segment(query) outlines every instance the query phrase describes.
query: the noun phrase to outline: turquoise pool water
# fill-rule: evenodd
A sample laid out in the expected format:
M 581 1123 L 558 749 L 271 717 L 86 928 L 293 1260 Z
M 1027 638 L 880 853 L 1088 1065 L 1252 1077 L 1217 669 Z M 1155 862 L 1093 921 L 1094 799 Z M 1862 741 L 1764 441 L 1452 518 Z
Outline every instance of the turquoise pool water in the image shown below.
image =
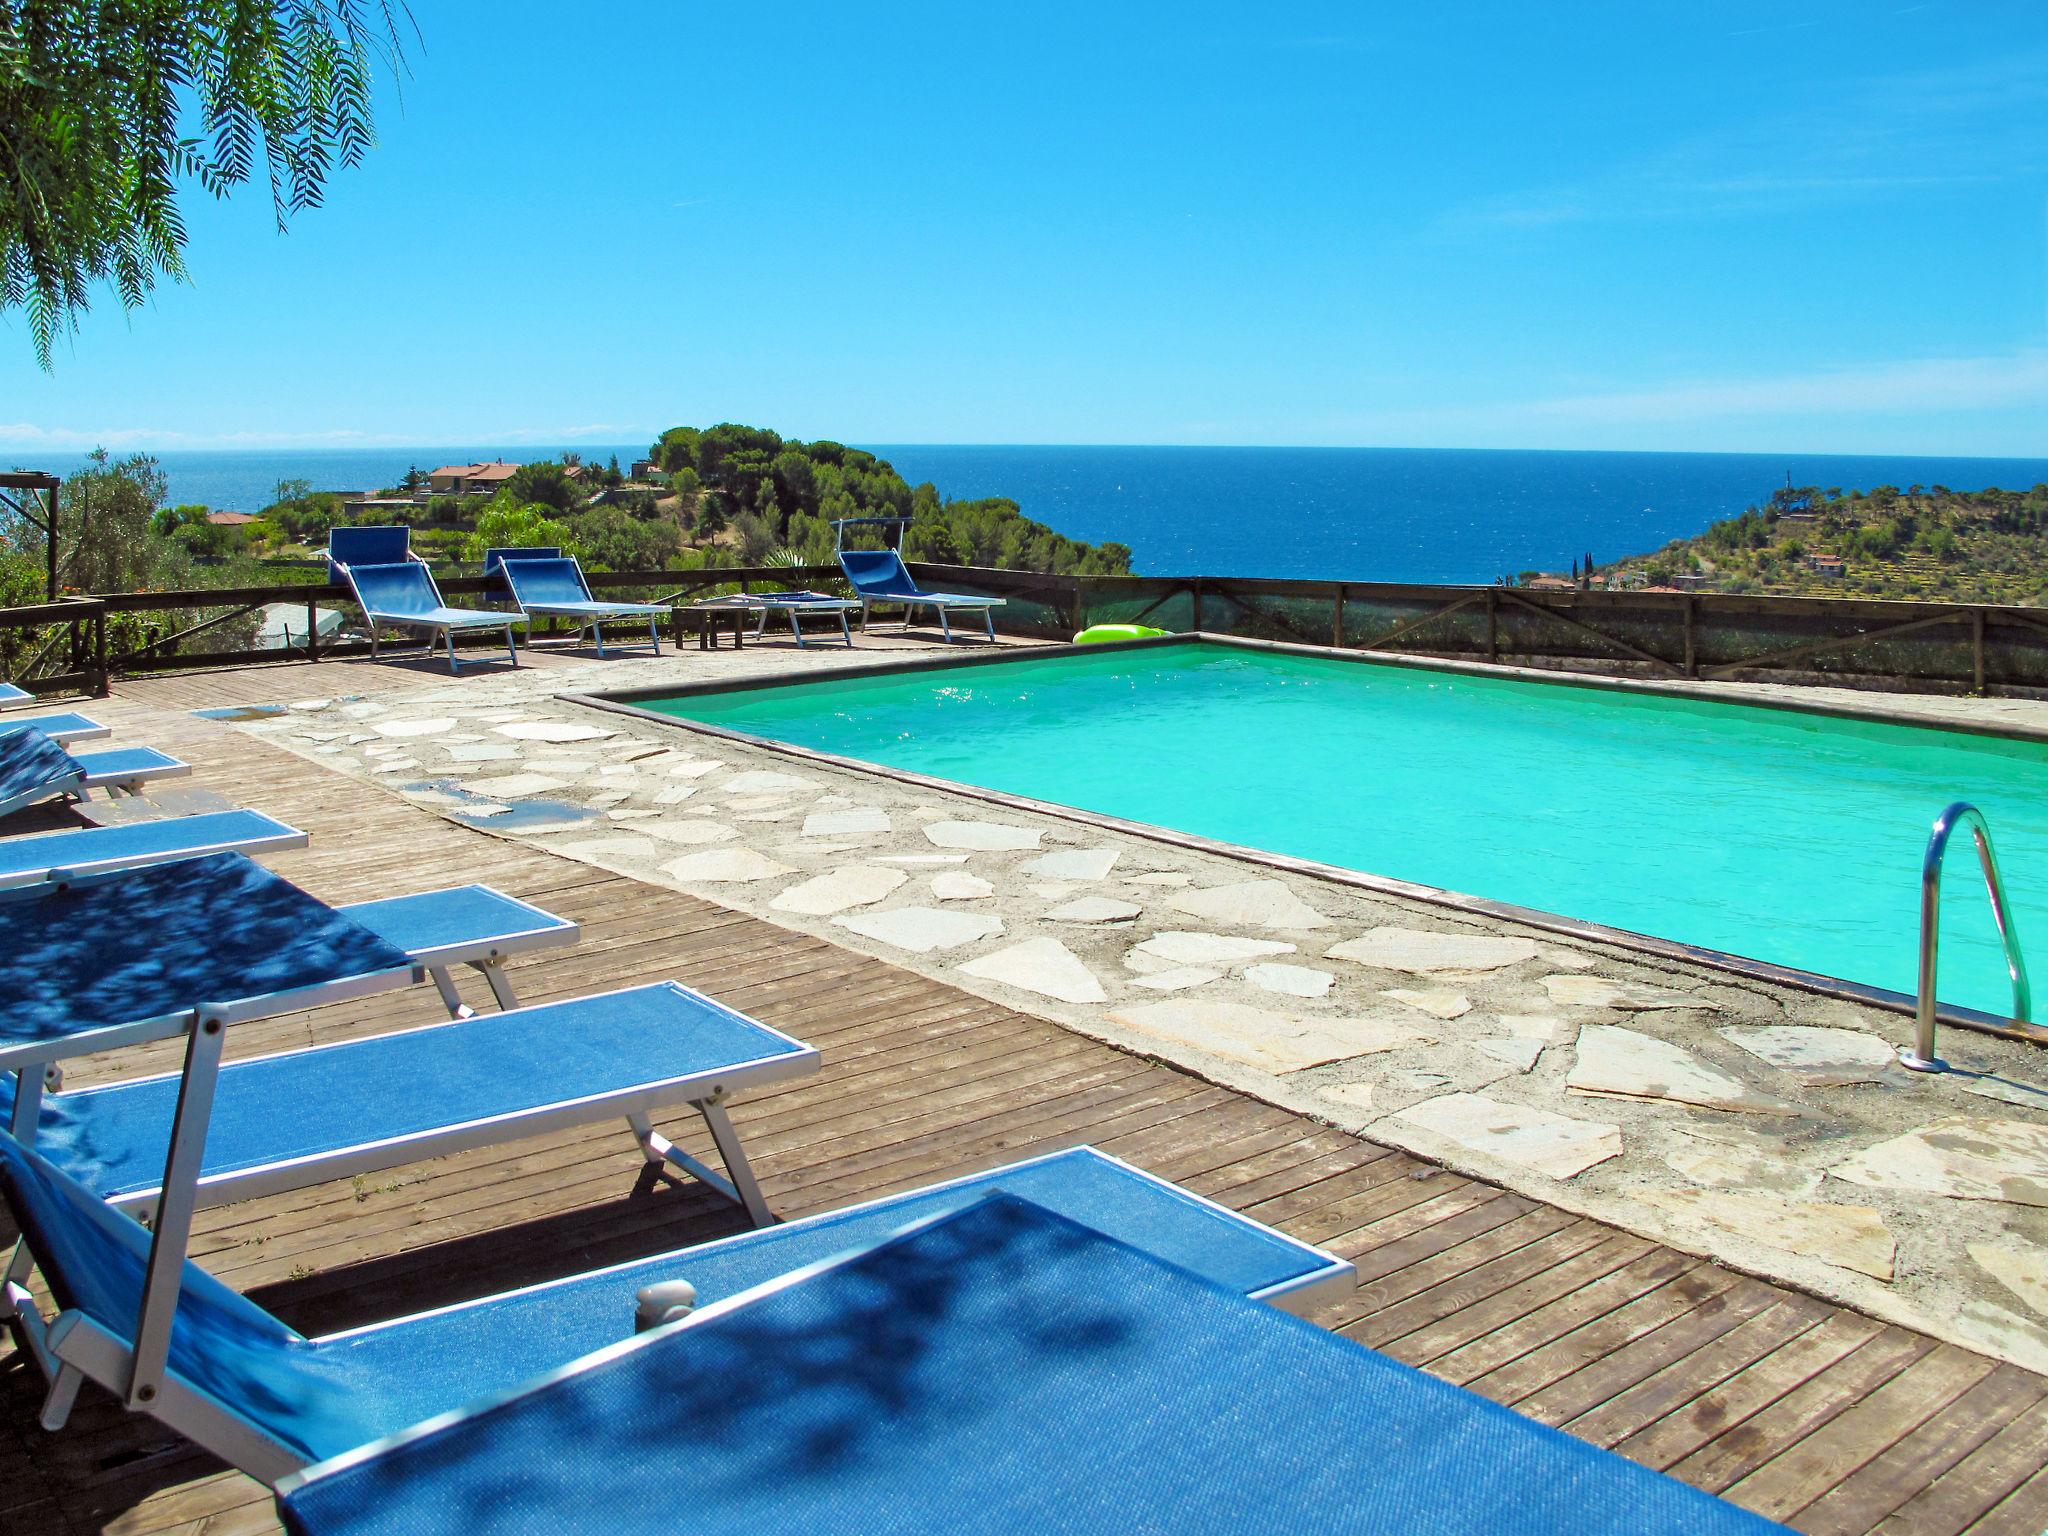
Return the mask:
M 1932 818 L 1953 799 L 1976 801 L 1991 821 L 2023 937 L 2048 931 L 2048 745 L 1782 711 L 1192 644 L 635 703 L 661 712 L 803 746 L 1910 992 L 1915 985 L 1919 867 Z M 1942 999 L 2005 1013 L 2011 998 L 1968 839 L 1955 845 L 1944 897 Z

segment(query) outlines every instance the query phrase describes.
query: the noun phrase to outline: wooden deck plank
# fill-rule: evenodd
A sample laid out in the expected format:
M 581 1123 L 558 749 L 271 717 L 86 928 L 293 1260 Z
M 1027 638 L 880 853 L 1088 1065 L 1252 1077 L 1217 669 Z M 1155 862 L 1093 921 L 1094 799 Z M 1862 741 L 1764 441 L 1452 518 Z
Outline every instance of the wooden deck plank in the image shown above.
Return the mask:
M 1884 1328 L 1825 1370 L 1810 1373 L 1792 1390 L 1775 1395 L 1770 1405 L 1729 1427 L 1720 1428 L 1698 1449 L 1670 1465 L 1688 1480 L 1718 1493 L 1822 1430 L 1933 1351 L 1934 1341 L 1896 1329 Z M 1788 1372 L 1782 1367 L 1786 1356 L 1773 1356 L 1744 1374 L 1754 1379 L 1769 1378 L 1774 1388 Z M 1711 1393 L 1685 1410 L 1686 1418 L 1720 1417 L 1720 1401 Z
M 2048 1382 L 2016 1367 L 2001 1364 L 1946 1406 L 1936 1405 L 1917 1429 L 1901 1436 L 1902 1452 L 1873 1461 L 1796 1512 L 1803 1530 L 1819 1536 L 1867 1532 L 2048 1396 Z
M 777 1209 L 800 1215 L 1087 1141 L 1356 1260 L 1364 1284 L 1318 1319 L 1582 1436 L 1830 1536 L 2020 1536 L 2048 1518 L 2048 1382 L 1428 1164 L 805 934 L 449 823 L 224 726 L 176 710 L 443 683 L 421 664 L 349 661 L 136 679 L 99 705 L 120 734 L 180 752 L 210 782 L 313 833 L 313 847 L 271 860 L 278 871 L 335 901 L 483 879 L 579 921 L 583 942 L 516 965 L 522 997 L 537 1002 L 675 976 L 822 1047 L 822 1071 L 739 1100 L 734 1117 Z M 734 1211 L 685 1179 L 651 1176 L 621 1126 L 591 1126 L 202 1214 L 194 1246 L 216 1270 L 302 1328 L 333 1328 L 697 1242 L 739 1227 Z M 264 1491 L 91 1392 L 63 1437 L 37 1431 L 33 1374 L 0 1355 L 0 1531 L 216 1535 L 277 1529 Z M 418 988 L 248 1027 L 230 1042 L 238 1056 L 436 1021 L 432 991 Z M 79 1064 L 77 1083 L 175 1067 L 175 1051 L 158 1047 Z M 709 1146 L 695 1116 L 681 1111 L 661 1122 L 693 1150 Z
M 1815 1487 L 1822 1477 L 1848 1479 L 1863 1470 L 1871 1460 L 1909 1435 L 1990 1376 L 1996 1367 L 1983 1357 L 1947 1346 L 1936 1346 L 1878 1388 L 1866 1392 L 1827 1423 L 1727 1487 L 1748 1507 L 1782 1520 L 1796 1515 L 1816 1502 Z M 1879 1482 L 1888 1487 L 1896 1471 L 1912 1469 L 1914 1456 L 1890 1459 Z
M 1895 1509 L 1876 1529 L 1880 1536 L 1954 1536 L 1979 1524 L 2048 1462 L 2048 1403 L 2042 1403 L 2021 1413 L 1973 1451 L 1962 1463 L 1943 1472 Z

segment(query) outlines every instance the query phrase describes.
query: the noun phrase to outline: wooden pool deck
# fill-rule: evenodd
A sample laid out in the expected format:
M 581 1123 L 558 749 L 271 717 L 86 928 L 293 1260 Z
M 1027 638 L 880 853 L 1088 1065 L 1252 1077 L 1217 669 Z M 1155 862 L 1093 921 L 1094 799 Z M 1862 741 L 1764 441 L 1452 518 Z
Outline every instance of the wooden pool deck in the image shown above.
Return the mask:
M 734 1114 L 775 1208 L 794 1216 L 1086 1141 L 1355 1260 L 1361 1288 L 1318 1319 L 1352 1338 L 1817 1536 L 2036 1536 L 2048 1522 L 2048 1380 L 1450 1172 L 877 960 L 694 898 L 465 829 L 188 710 L 391 686 L 390 668 L 343 662 L 138 680 L 93 705 L 126 741 L 145 741 L 188 758 L 198 784 L 289 820 L 313 834 L 311 848 L 271 859 L 277 871 L 334 901 L 485 880 L 579 920 L 583 943 L 517 967 L 514 979 L 531 1002 L 674 975 L 822 1048 L 822 1073 L 739 1101 Z M 550 1137 L 202 1214 L 194 1249 L 209 1267 L 305 1331 L 330 1330 L 678 1246 L 736 1229 L 725 1207 L 696 1188 L 652 1177 L 622 1126 Z M 265 1490 L 90 1392 L 61 1435 L 36 1428 L 37 1373 L 0 1344 L 0 1532 L 221 1535 L 277 1529 Z M 438 1018 L 430 991 L 416 990 L 239 1030 L 233 1055 L 364 1034 Z M 157 1047 L 78 1069 L 73 1082 L 173 1065 Z M 662 1127 L 694 1152 L 704 1141 L 693 1115 Z

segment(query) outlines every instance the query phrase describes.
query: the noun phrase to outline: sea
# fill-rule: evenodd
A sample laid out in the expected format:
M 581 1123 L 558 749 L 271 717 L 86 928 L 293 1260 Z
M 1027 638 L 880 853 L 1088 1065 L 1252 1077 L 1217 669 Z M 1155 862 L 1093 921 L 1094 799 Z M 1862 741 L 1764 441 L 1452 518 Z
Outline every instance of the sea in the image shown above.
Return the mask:
M 2048 459 L 1363 448 L 867 444 L 914 484 L 929 480 L 948 498 L 1011 497 L 1027 514 L 1078 540 L 1126 543 L 1138 573 L 1426 582 L 1485 582 L 1531 570 L 1564 570 L 1588 554 L 1598 563 L 1649 551 L 1759 503 L 1785 484 L 1868 490 L 1879 485 L 2025 489 L 2048 482 Z M 515 462 L 554 456 L 546 447 L 446 445 L 390 448 L 162 452 L 172 502 L 254 512 L 273 500 L 278 481 L 304 478 L 317 489 L 366 490 L 396 483 L 409 468 L 500 458 Z M 629 462 L 647 451 L 645 443 L 576 446 L 586 460 Z M 67 474 L 77 463 L 46 459 L 27 466 Z

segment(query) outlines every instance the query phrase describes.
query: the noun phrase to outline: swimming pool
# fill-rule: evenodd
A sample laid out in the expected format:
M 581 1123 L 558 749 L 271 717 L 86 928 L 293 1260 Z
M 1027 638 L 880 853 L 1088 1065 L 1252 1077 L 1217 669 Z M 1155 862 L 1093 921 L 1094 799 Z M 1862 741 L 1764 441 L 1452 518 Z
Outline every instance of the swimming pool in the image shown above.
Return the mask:
M 1915 988 L 1920 863 L 1933 817 L 1954 799 L 1974 800 L 1991 821 L 2022 936 L 2042 930 L 2048 878 L 2048 744 L 1786 710 L 1203 643 L 1190 643 L 667 697 L 632 696 L 634 706 L 782 742 L 1900 991 Z M 2006 1014 L 2011 992 L 1967 838 L 1956 848 L 1944 892 L 1942 1000 Z

